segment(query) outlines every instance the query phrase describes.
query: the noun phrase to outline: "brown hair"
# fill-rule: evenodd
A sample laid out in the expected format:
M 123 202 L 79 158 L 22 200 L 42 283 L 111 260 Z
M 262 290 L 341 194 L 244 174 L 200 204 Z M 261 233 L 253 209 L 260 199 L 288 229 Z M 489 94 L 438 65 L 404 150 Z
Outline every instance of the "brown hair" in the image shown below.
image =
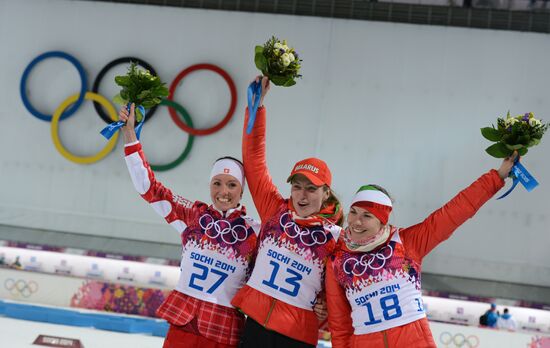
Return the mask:
M 334 192 L 329 186 L 325 185 L 323 185 L 323 190 L 325 191 L 330 190 L 330 194 L 326 201 L 322 203 L 324 207 L 325 204 L 331 205 L 333 204 L 336 208 L 337 210 L 341 210 L 342 206 L 340 201 Z M 339 218 L 336 222 L 337 226 L 343 227 L 344 219 L 344 214 L 342 213 Z

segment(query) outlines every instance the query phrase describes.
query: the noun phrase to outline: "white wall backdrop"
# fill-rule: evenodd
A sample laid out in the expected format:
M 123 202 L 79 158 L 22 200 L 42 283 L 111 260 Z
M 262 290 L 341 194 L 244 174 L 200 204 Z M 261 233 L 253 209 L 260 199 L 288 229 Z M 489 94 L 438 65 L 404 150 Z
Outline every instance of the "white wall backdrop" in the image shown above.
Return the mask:
M 19 84 L 23 70 L 34 57 L 46 51 L 63 50 L 75 56 L 84 66 L 89 77 L 88 89 L 102 67 L 117 57 L 135 55 L 150 62 L 168 85 L 180 71 L 190 65 L 203 62 L 216 64 L 227 70 L 236 83 L 239 94 L 237 112 L 227 127 L 214 135 L 197 138 L 189 159 L 173 170 L 157 174 L 159 179 L 173 190 L 189 198 L 209 201 L 207 181 L 211 163 L 225 153 L 239 156 L 246 86 L 256 73 L 253 63 L 253 47 L 275 34 L 290 41 L 303 56 L 303 77 L 293 89 L 273 88 L 266 100 L 268 111 L 267 159 L 274 180 L 286 195 L 289 191 L 285 180 L 294 162 L 310 155 L 324 158 L 333 170 L 333 186 L 346 205 L 359 184 L 380 183 L 397 198 L 391 222 L 402 227 L 417 223 L 486 171 L 501 164 L 483 151 L 490 144 L 481 137 L 479 129 L 490 124 L 509 110 L 515 114 L 531 111 L 548 122 L 550 115 L 547 81 L 550 76 L 550 35 L 359 21 L 60 0 L 0 0 L 0 179 L 0 224 L 147 240 L 178 243 L 179 238 L 134 192 L 122 158 L 122 141 L 106 159 L 92 165 L 79 165 L 62 158 L 51 141 L 50 124 L 31 116 L 20 101 Z M 443 274 L 550 286 L 549 246 L 550 140 L 546 139 L 522 161 L 542 184 L 530 194 L 520 187 L 504 201 L 493 200 L 425 260 L 424 270 Z M 175 98 L 188 109 L 197 127 L 204 128 L 216 124 L 229 105 L 229 94 L 221 77 L 204 71 L 185 78 Z M 51 114 L 66 97 L 79 91 L 80 81 L 73 66 L 59 59 L 50 59 L 35 67 L 27 84 L 31 102 L 40 110 Z M 94 154 L 106 143 L 98 133 L 105 124 L 97 115 L 90 101 L 85 103 L 75 115 L 60 124 L 62 143 L 76 155 Z M 179 156 L 188 137 L 173 124 L 165 108 L 159 108 L 159 114 L 145 126 L 142 140 L 148 157 L 152 162 L 166 162 Z M 111 79 L 125 68 L 111 70 L 101 85 L 100 94 L 111 97 L 118 91 Z M 251 214 L 256 215 L 248 192 L 244 198 Z

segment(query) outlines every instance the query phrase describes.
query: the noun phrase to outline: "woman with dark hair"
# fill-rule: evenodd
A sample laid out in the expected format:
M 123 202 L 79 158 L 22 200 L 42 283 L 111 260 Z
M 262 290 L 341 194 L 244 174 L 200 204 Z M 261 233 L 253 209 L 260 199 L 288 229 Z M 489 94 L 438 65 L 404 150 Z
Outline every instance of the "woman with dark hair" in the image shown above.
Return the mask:
M 210 173 L 210 192 L 211 204 L 198 201 L 193 202 L 177 195 L 157 181 L 146 159 L 134 130 L 135 119 L 133 103 L 129 111 L 124 107 L 120 109 L 119 118 L 127 124 L 122 129 L 125 142 L 125 159 L 135 189 L 152 207 L 168 223 L 180 233 L 182 244 L 181 275 L 177 285 L 157 311 L 158 316 L 167 320 L 170 324 L 163 348 L 197 347 L 204 348 L 224 348 L 235 347 L 239 341 L 244 325 L 244 315 L 235 309 L 230 302 L 237 291 L 244 285 L 250 274 L 256 254 L 259 223 L 246 215 L 245 207 L 240 204 L 245 183 L 244 169 L 241 162 L 231 157 L 222 157 L 215 162 Z
M 436 347 L 428 323 L 421 296 L 421 266 L 423 258 L 440 243 L 449 238 L 456 229 L 475 214 L 483 205 L 501 189 L 512 168 L 517 153 L 504 160 L 498 170 L 491 170 L 462 191 L 445 205 L 428 216 L 423 222 L 407 228 L 398 228 L 388 224 L 392 206 L 392 200 L 386 190 L 376 185 L 367 185 L 360 187 L 353 199 L 347 219 L 348 225 L 331 260 L 327 265 L 326 287 L 329 321 L 333 347 Z
M 240 347 L 316 347 L 318 338 L 319 322 L 315 309 L 318 296 L 322 289 L 326 261 L 334 251 L 341 229 L 342 214 L 339 203 L 331 189 L 332 175 L 325 162 L 317 158 L 309 158 L 299 161 L 293 166 L 287 181 L 291 184 L 291 198 L 284 198 L 273 183 L 266 164 L 265 152 L 266 114 L 263 99 L 269 88 L 269 82 L 265 76 L 262 80 L 262 96 L 254 128 L 248 136 L 243 129 L 243 158 L 245 174 L 249 181 L 249 189 L 262 222 L 259 240 L 258 254 L 253 272 L 248 282 L 236 295 L 231 303 L 248 316 Z M 247 110 L 245 124 L 249 119 Z

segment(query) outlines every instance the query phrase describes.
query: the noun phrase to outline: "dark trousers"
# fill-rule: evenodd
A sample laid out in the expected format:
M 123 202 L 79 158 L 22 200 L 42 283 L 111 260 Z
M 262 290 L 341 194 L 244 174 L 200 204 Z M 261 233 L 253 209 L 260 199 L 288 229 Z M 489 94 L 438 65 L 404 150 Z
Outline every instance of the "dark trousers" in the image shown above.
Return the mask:
M 288 337 L 273 331 L 267 329 L 249 317 L 246 320 L 244 331 L 238 348 L 314 348 L 315 346 Z M 300 330 L 300 327 L 295 329 Z

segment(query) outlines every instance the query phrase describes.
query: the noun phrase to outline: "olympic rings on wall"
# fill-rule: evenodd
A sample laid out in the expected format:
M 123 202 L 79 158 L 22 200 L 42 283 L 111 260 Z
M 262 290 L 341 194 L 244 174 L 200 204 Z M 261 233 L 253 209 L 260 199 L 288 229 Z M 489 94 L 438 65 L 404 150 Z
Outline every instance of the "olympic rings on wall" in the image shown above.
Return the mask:
M 161 165 L 157 164 L 150 164 L 152 170 L 157 171 L 164 171 L 169 170 L 175 167 L 185 160 L 192 148 L 194 141 L 194 135 L 189 134 L 186 146 L 181 154 L 173 161 L 169 163 Z M 190 116 L 184 107 L 177 103 L 167 99 L 165 99 L 159 104 L 165 106 L 170 107 L 176 110 L 178 114 L 180 114 L 189 126 L 193 127 L 193 123 Z
M 26 298 L 30 297 L 33 294 L 38 291 L 38 284 L 34 281 L 26 281 L 21 279 L 15 280 L 11 278 L 5 279 L 4 286 L 6 290 L 7 290 L 14 296 L 20 295 Z
M 118 139 L 119 134 L 117 133 L 110 139 L 105 147 L 101 151 L 94 155 L 90 156 L 76 156 L 65 149 L 61 143 L 58 132 L 60 118 L 64 110 L 70 105 L 77 101 L 80 95 L 76 94 L 71 96 L 61 103 L 54 113 L 51 122 L 51 134 L 54 145 L 61 154 L 63 156 L 69 160 L 81 164 L 88 164 L 96 162 L 108 155 L 114 148 Z M 107 109 L 110 116 L 113 121 L 117 121 L 117 114 L 113 106 L 107 99 L 100 95 L 92 92 L 86 92 L 84 98 L 87 100 L 92 100 L 100 103 Z
M 33 59 L 25 69 L 21 78 L 20 89 L 21 98 L 26 109 L 34 116 L 42 120 L 51 122 L 51 134 L 54 145 L 63 157 L 76 163 L 83 164 L 88 164 L 96 162 L 104 158 L 115 148 L 118 137 L 117 133 L 99 153 L 89 156 L 77 156 L 71 153 L 63 146 L 59 136 L 59 122 L 74 114 L 86 99 L 93 101 L 94 107 L 101 119 L 108 123 L 118 120 L 117 113 L 109 100 L 97 93 L 102 79 L 111 68 L 120 64 L 134 62 L 155 74 L 155 70 L 148 62 L 136 57 L 124 57 L 113 60 L 101 69 L 93 84 L 92 91 L 87 92 L 87 76 L 80 62 L 72 55 L 59 51 L 51 51 L 42 54 Z M 171 84 L 169 97 L 160 104 L 167 107 L 173 121 L 181 129 L 189 134 L 187 143 L 182 153 L 172 162 L 165 164 L 151 164 L 152 170 L 163 171 L 171 169 L 183 162 L 190 152 L 196 135 L 207 135 L 217 132 L 227 124 L 233 115 L 236 107 L 237 99 L 236 87 L 232 79 L 226 71 L 217 66 L 209 64 L 197 64 L 189 67 L 180 72 Z M 208 129 L 195 129 L 191 117 L 184 107 L 172 99 L 179 82 L 187 75 L 198 70 L 210 70 L 220 75 L 226 82 L 230 90 L 231 100 L 228 112 L 219 123 Z M 65 100 L 58 106 L 53 115 L 40 112 L 32 105 L 27 95 L 27 81 L 32 70 L 38 63 L 49 58 L 61 58 L 70 62 L 77 70 L 81 79 L 81 88 L 79 93 L 71 96 Z M 148 111 L 145 123 L 152 117 L 156 110 L 157 105 Z
M 466 336 L 461 333 L 454 334 L 454 335 L 449 332 L 442 332 L 439 337 L 439 341 L 446 347 L 453 348 L 478 348 L 480 341 L 478 337 L 474 335 Z
M 61 58 L 67 60 L 75 66 L 81 78 L 81 88 L 78 99 L 77 99 L 75 104 L 70 108 L 61 116 L 61 120 L 65 119 L 75 113 L 84 101 L 85 95 L 87 88 L 87 77 L 83 67 L 77 59 L 67 53 L 58 51 L 50 51 L 52 52 L 47 52 L 40 55 L 31 61 L 24 71 L 21 79 L 20 88 L 20 92 L 22 100 L 27 110 L 34 116 L 45 121 L 52 121 L 52 115 L 48 115 L 40 112 L 33 107 L 28 98 L 26 90 L 27 88 L 27 81 L 31 71 L 38 63 L 46 59 L 54 57 Z
M 173 100 L 173 97 L 178 84 L 184 77 L 192 72 L 200 70 L 210 70 L 217 73 L 222 76 L 228 85 L 231 95 L 231 103 L 227 113 L 223 119 L 219 123 L 212 127 L 207 129 L 195 129 L 186 125 L 180 121 L 175 113 L 171 108 L 169 111 L 172 118 L 178 127 L 189 134 L 196 135 L 209 135 L 219 130 L 225 126 L 231 118 L 235 110 L 237 101 L 237 94 L 235 85 L 230 76 L 222 69 L 214 65 L 208 64 L 198 64 L 189 67 L 178 74 L 170 86 L 168 99 Z
M 99 87 L 101 81 L 109 70 L 115 66 L 121 64 L 135 62 L 139 65 L 148 70 L 149 70 L 152 75 L 157 75 L 156 71 L 150 64 L 139 58 L 135 57 L 123 57 L 114 60 L 108 63 L 105 67 L 101 69 L 93 83 L 92 92 L 98 93 Z M 97 112 L 102 119 L 108 124 L 112 122 L 111 118 L 107 115 L 98 103 L 94 102 L 94 107 Z M 147 116 L 144 122 L 147 122 L 155 113 L 157 106 L 155 106 L 147 111 Z

